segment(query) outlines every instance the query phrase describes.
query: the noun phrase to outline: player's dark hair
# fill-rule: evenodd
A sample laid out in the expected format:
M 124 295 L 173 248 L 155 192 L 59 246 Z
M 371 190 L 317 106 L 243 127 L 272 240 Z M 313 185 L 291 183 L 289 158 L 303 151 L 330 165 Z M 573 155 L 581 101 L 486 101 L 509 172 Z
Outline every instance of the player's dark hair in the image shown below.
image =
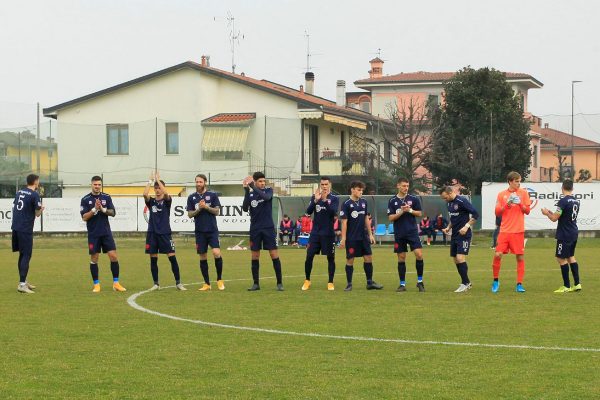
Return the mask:
M 91 182 L 101 181 L 102 183 L 102 177 L 101 177 L 97 175 L 95 177 L 94 175 L 91 179 Z
M 253 176 L 253 180 L 256 181 L 260 179 L 265 178 L 265 174 L 263 172 L 257 171 L 258 172 L 254 172 Z
M 206 175 L 204 174 L 198 173 L 200 174 L 197 174 L 195 178 L 202 178 L 204 181 L 205 182 L 209 181 L 208 180 Z
M 521 179 L 521 175 L 517 172 L 516 171 L 512 171 L 507 174 L 507 181 L 509 182 L 513 181 L 517 179 Z
M 321 176 L 320 181 L 329 181 L 331 184 L 331 180 L 330 177 L 326 176 Z
M 156 183 L 155 181 L 154 186 L 155 189 L 160 187 L 157 181 Z M 163 186 L 166 186 L 165 182 L 162 180 L 159 181 L 161 182 Z
M 573 182 L 571 179 L 567 179 L 563 181 L 562 185 L 562 189 L 563 189 L 566 191 L 573 191 Z
M 399 177 L 397 181 L 397 183 L 402 183 L 407 182 L 405 183 L 410 183 L 410 182 L 407 178 L 403 177 Z
M 39 176 L 35 174 L 29 174 L 26 178 L 27 185 L 31 186 L 32 185 L 39 179 Z
M 350 189 L 359 188 L 365 189 L 366 185 L 361 181 L 352 181 L 350 184 Z
M 450 186 L 444 186 L 439 189 L 439 194 L 446 193 L 450 194 L 453 193 L 454 189 Z

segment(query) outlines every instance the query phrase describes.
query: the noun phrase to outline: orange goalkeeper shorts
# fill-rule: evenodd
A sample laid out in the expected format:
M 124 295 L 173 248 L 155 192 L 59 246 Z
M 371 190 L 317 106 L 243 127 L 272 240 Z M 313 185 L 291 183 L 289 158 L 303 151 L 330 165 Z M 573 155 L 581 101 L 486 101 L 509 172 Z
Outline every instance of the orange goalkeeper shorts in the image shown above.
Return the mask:
M 516 255 L 520 255 L 524 254 L 524 244 L 525 240 L 524 232 L 518 233 L 504 233 L 500 232 L 497 239 L 496 252 L 500 252 L 506 254 L 510 252 Z

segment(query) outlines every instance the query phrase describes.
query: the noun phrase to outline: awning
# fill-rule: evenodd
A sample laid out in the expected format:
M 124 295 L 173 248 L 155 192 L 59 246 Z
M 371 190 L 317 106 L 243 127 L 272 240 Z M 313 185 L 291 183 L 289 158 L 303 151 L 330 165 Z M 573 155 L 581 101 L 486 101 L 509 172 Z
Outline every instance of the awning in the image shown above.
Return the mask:
M 206 126 L 204 129 L 204 134 L 202 144 L 202 150 L 205 151 L 220 152 L 241 151 L 245 151 L 246 142 L 248 134 L 249 127 L 237 127 L 225 126 L 221 127 L 217 126 Z
M 367 123 L 362 121 L 340 116 L 327 113 L 325 112 L 323 116 L 325 121 L 327 121 L 347 126 L 363 130 L 367 130 Z

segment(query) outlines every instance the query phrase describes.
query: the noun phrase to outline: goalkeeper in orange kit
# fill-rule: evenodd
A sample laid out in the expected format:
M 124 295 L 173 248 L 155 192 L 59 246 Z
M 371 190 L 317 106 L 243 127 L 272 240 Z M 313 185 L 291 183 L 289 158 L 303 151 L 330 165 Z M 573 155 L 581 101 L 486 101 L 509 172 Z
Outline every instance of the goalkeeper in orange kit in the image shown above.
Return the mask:
M 525 269 L 524 254 L 524 248 L 525 240 L 524 235 L 525 229 L 524 216 L 529 214 L 531 202 L 527 190 L 520 187 L 521 177 L 519 173 L 512 171 L 507 176 L 507 180 L 509 185 L 508 189 L 503 191 L 498 194 L 495 209 L 495 214 L 502 219 L 493 261 L 493 277 L 492 292 L 495 293 L 499 291 L 499 274 L 501 266 L 502 255 L 510 252 L 516 255 L 517 267 L 517 280 L 516 291 L 521 293 L 526 291 L 523 286 L 523 281 Z

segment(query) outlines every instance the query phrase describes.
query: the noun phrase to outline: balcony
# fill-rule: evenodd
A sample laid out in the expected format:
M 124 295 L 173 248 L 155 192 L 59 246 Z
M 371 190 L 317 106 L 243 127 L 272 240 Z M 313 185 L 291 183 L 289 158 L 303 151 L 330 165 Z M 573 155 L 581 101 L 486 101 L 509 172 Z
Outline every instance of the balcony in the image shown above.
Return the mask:
M 330 176 L 334 177 L 339 176 L 363 176 L 368 175 L 371 170 L 376 167 L 377 155 L 375 151 L 358 152 L 356 151 L 347 151 L 343 149 L 330 149 L 326 148 L 317 150 L 313 149 L 305 150 L 304 154 L 305 166 L 304 170 L 305 174 L 314 174 Z

